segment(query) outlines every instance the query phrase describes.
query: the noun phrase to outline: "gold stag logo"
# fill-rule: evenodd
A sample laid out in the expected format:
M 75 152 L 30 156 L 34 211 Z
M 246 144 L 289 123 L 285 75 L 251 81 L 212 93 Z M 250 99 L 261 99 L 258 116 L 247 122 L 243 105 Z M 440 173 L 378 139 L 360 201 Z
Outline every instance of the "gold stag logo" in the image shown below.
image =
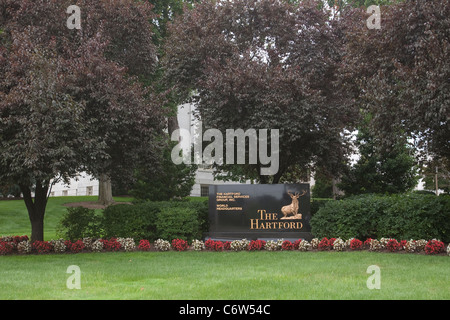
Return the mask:
M 298 198 L 303 196 L 305 195 L 307 191 L 303 190 L 301 194 L 297 192 L 293 194 L 289 191 L 287 192 L 290 197 L 291 197 L 292 201 L 290 205 L 283 206 L 281 209 L 282 214 L 283 212 L 283 217 L 279 218 L 282 219 L 302 219 L 302 214 L 298 213 L 299 205 Z

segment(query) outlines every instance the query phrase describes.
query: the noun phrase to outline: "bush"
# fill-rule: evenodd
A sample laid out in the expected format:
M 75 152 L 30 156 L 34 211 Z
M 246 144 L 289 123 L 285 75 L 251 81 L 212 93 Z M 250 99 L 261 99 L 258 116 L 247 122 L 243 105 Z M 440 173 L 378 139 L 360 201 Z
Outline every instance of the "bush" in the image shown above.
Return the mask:
M 317 249 L 320 251 L 330 250 L 332 246 L 333 245 L 329 243 L 331 242 L 325 237 L 323 238 L 322 238 L 318 245 Z
M 256 251 L 263 250 L 265 246 L 266 242 L 267 241 L 261 240 L 253 240 L 249 243 L 248 248 L 248 250 L 251 251 Z
M 205 243 L 203 241 L 196 239 L 195 238 L 192 242 L 191 246 L 193 250 L 197 251 L 201 251 L 206 249 Z
M 67 208 L 67 212 L 63 217 L 58 226 L 58 232 L 62 238 L 73 240 L 81 239 L 87 237 L 92 237 L 97 238 L 101 236 L 101 217 L 95 214 L 95 210 L 81 207 L 74 207 L 72 208 Z
M 389 251 L 394 252 L 400 250 L 400 243 L 395 239 L 391 239 L 387 242 L 386 247 Z
M 73 253 L 78 253 L 82 251 L 85 247 L 85 245 L 82 240 L 77 240 L 76 242 L 72 243 L 70 247 L 70 251 Z
M 337 201 L 329 201 L 310 219 L 313 236 L 320 238 L 324 237 L 357 238 L 361 239 L 387 237 L 401 239 L 427 239 L 439 238 L 446 242 L 450 242 L 450 198 L 411 193 L 411 194 L 385 196 L 369 195 L 359 196 Z
M 49 253 L 51 252 L 53 248 L 51 243 L 47 241 L 36 241 L 32 243 L 32 250 L 35 250 L 38 254 L 42 254 Z
M 353 250 L 358 250 L 362 249 L 363 245 L 363 242 L 360 240 L 355 238 L 350 241 L 350 249 Z
M 151 246 L 149 240 L 141 239 L 143 240 L 140 240 L 138 247 L 139 250 L 145 251 L 149 251 Z
M 0 241 L 0 255 L 4 255 L 12 253 L 14 248 L 12 244 L 9 242 L 4 241 Z
M 155 223 L 159 208 L 156 203 L 149 202 L 136 205 L 122 204 L 110 206 L 103 211 L 102 226 L 104 230 L 104 237 L 107 238 L 120 237 L 125 238 L 129 237 L 137 239 L 148 239 L 151 241 L 157 238 L 156 227 Z
M 188 248 L 188 242 L 186 240 L 180 239 L 173 239 L 172 242 L 172 248 L 176 251 L 186 251 Z
M 169 239 L 177 238 L 190 241 L 201 237 L 196 211 L 190 208 L 174 207 L 164 207 L 159 213 L 156 220 L 156 229 L 160 238 Z
M 152 242 L 160 238 L 169 239 L 173 239 L 178 238 L 186 240 L 191 240 L 201 238 L 203 232 L 207 232 L 209 227 L 208 220 L 208 208 L 207 201 L 162 201 L 160 202 L 143 202 L 132 205 L 119 205 L 111 206 L 104 210 L 102 222 L 102 226 L 105 238 L 116 237 L 131 237 L 135 239 L 146 239 Z
M 427 245 L 425 247 L 425 253 L 428 254 L 437 254 L 443 252 L 444 252 L 444 243 L 441 241 L 433 239 L 433 240 L 428 241 Z
M 282 244 L 282 250 L 287 251 L 293 250 L 294 248 L 294 246 L 291 241 L 287 240 L 284 240 Z
M 161 251 L 167 251 L 171 249 L 171 244 L 166 240 L 161 239 L 157 239 L 154 243 L 154 246 L 156 250 Z
M 120 250 L 122 246 L 120 242 L 115 238 L 112 238 L 109 240 L 106 239 L 100 240 L 103 244 L 103 248 L 107 251 L 118 251 Z

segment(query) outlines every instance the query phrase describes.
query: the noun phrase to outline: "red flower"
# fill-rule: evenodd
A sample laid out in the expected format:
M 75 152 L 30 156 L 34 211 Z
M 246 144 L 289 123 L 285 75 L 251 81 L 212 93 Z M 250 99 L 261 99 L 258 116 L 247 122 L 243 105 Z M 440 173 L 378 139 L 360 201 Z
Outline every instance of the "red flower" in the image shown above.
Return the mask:
M 49 253 L 52 251 L 53 247 L 48 241 L 36 241 L 32 243 L 32 248 L 40 254 Z
M 331 247 L 329 243 L 329 240 L 325 237 L 319 242 L 318 246 L 318 250 L 321 251 L 329 250 Z
M 266 242 L 263 240 L 253 240 L 249 243 L 248 250 L 250 251 L 259 250 L 263 250 L 265 246 Z
M 150 249 L 150 242 L 147 240 L 142 239 L 139 243 L 138 248 L 143 251 L 149 251 Z
M 224 247 L 223 243 L 221 242 L 223 241 L 215 241 L 214 244 L 214 250 L 217 251 L 223 251 Z
M 400 245 L 396 239 L 391 239 L 387 242 L 386 246 L 389 251 L 394 252 L 400 250 Z
M 294 246 L 291 241 L 287 240 L 285 240 L 284 242 L 283 240 L 282 246 L 282 250 L 293 250 Z
M 361 249 L 363 244 L 361 240 L 355 238 L 350 241 L 350 248 L 353 250 Z
M 11 253 L 12 253 L 14 247 L 13 246 L 10 242 L 2 241 L 0 241 L 0 255 L 5 255 Z
M 182 239 L 176 239 L 172 240 L 172 248 L 177 251 L 185 251 L 188 247 L 188 242 Z
M 214 247 L 215 241 L 210 238 L 206 241 L 205 242 L 205 248 L 208 250 L 214 250 Z
M 82 251 L 85 247 L 85 245 L 82 240 L 77 240 L 76 242 L 72 243 L 70 247 L 70 251 L 73 253 L 78 253 Z
M 444 244 L 442 241 L 436 240 L 430 240 L 425 247 L 425 250 L 426 254 L 437 254 L 441 252 L 444 252 Z
M 109 240 L 104 240 L 106 239 L 100 240 L 103 242 L 104 248 L 107 251 L 118 251 L 121 249 L 121 245 L 120 242 L 118 242 L 116 238 L 112 238 Z

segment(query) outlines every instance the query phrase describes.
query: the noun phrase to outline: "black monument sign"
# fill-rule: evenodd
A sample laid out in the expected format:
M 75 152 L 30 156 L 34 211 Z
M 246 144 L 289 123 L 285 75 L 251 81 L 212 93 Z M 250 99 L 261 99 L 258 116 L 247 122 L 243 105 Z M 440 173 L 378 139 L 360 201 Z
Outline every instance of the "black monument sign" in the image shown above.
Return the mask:
M 251 239 L 298 239 L 302 238 L 310 240 L 311 236 L 309 223 L 310 217 L 310 189 L 309 184 L 226 184 L 224 185 L 210 185 L 209 190 L 209 201 L 210 237 L 220 239 L 240 239 L 244 238 Z

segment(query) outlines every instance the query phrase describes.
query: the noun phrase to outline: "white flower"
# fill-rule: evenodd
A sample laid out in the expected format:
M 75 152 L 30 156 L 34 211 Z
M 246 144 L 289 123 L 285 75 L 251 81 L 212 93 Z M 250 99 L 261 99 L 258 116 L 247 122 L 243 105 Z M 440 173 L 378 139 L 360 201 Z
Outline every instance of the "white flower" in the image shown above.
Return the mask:
M 244 239 L 239 240 L 235 240 L 231 241 L 230 245 L 230 249 L 234 251 L 239 251 L 246 250 L 250 242 L 250 241 L 244 238 Z
M 31 243 L 28 241 L 23 241 L 17 244 L 17 249 L 19 253 L 30 253 L 32 249 Z
M 341 238 L 337 238 L 334 242 L 333 245 L 333 249 L 336 251 L 342 251 L 345 247 L 345 243 Z
M 134 239 L 132 238 L 117 238 L 117 240 L 121 245 L 122 248 L 126 251 L 133 251 L 136 249 L 136 245 Z
M 306 240 L 301 240 L 301 241 L 298 246 L 298 250 L 302 251 L 306 251 L 310 250 L 311 246 L 311 244 Z
M 161 239 L 157 239 L 154 243 L 154 246 L 156 250 L 161 251 L 167 251 L 171 249 L 171 245 L 169 241 Z
M 94 252 L 100 252 L 102 251 L 104 246 L 102 241 L 101 240 L 98 240 L 94 241 L 91 245 L 91 250 Z
M 65 240 L 63 239 L 60 239 L 56 240 L 51 240 L 50 243 L 52 243 L 54 252 L 57 253 L 63 253 L 66 251 L 67 247 L 65 244 Z
M 191 245 L 192 249 L 196 251 L 200 251 L 205 250 L 205 245 L 203 241 L 195 239 L 196 240 L 193 240 Z

